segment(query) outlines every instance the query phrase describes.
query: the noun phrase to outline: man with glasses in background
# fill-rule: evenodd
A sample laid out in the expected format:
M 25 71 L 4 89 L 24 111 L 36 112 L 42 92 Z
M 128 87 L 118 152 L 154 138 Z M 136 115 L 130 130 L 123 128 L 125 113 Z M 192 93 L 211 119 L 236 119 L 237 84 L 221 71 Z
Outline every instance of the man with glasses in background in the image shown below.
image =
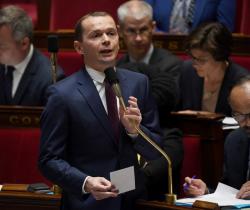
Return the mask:
M 126 67 L 131 70 L 146 74 L 149 78 L 151 83 L 153 95 L 156 100 L 158 107 L 166 112 L 172 111 L 178 98 L 178 83 L 177 83 L 180 72 L 180 67 L 181 63 L 180 59 L 168 51 L 166 50 L 154 47 L 152 41 L 153 31 L 155 27 L 155 23 L 152 19 L 152 9 L 150 5 L 143 1 L 129 1 L 122 4 L 117 11 L 118 16 L 120 37 L 122 37 L 127 49 L 127 53 L 118 61 L 117 65 L 121 67 Z
M 117 66 L 121 67 L 145 74 L 149 77 L 151 87 L 153 96 L 156 101 L 159 110 L 160 124 L 163 129 L 163 148 L 170 158 L 172 160 L 174 192 L 177 193 L 177 189 L 179 185 L 179 174 L 183 157 L 183 151 L 181 133 L 178 129 L 167 129 L 165 124 L 167 113 L 173 110 L 176 104 L 179 93 L 178 88 L 181 60 L 167 50 L 154 47 L 152 41 L 153 32 L 155 27 L 155 23 L 152 19 L 152 9 L 150 5 L 143 1 L 129 1 L 122 4 L 118 9 L 119 32 L 127 48 L 127 54 L 125 55 L 118 61 Z M 160 159 L 148 162 L 141 161 L 142 169 L 146 176 L 146 182 L 149 193 L 150 193 L 149 198 L 154 199 L 161 199 L 161 195 L 167 192 L 168 183 L 167 182 L 167 161 L 162 157 Z
M 250 197 L 250 134 L 250 74 L 240 79 L 233 87 L 229 96 L 229 103 L 233 111 L 233 116 L 239 124 L 240 128 L 237 129 L 231 132 L 226 139 L 224 147 L 224 171 L 223 175 L 222 182 L 231 186 L 238 189 L 237 198 L 244 199 L 249 199 Z M 207 186 L 202 180 L 198 179 L 191 179 L 190 177 L 186 177 L 185 180 L 188 185 L 188 188 L 186 188 L 185 193 L 190 196 L 199 196 L 208 193 Z

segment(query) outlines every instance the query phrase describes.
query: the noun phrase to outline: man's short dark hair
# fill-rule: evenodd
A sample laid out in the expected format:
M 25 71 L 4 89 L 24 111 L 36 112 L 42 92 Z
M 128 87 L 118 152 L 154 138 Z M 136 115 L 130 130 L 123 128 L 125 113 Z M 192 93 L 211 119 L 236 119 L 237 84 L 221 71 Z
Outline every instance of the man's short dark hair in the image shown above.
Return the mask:
M 80 41 L 82 41 L 82 35 L 84 31 L 84 29 L 82 25 L 82 22 L 89 17 L 99 17 L 108 16 L 112 17 L 109 13 L 101 11 L 95 11 L 97 12 L 92 12 L 85 15 L 78 20 L 75 26 L 75 40 Z
M 214 22 L 210 23 L 207 23 L 200 26 L 198 28 L 191 32 L 186 42 L 186 48 L 187 52 L 189 52 L 193 49 L 198 49 L 206 51 L 210 53 L 216 61 L 223 61 L 228 60 L 231 53 L 232 37 L 232 35 L 230 31 L 222 24 L 218 22 Z

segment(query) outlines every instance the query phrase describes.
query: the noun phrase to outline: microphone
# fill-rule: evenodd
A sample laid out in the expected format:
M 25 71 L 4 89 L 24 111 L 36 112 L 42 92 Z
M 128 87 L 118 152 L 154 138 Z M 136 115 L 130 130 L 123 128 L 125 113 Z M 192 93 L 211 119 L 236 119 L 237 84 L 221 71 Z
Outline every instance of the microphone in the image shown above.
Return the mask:
M 176 201 L 176 196 L 177 195 L 173 194 L 172 177 L 172 164 L 170 159 L 168 155 L 152 140 L 138 127 L 136 125 L 135 128 L 140 135 L 150 144 L 165 158 L 168 163 L 168 194 L 165 195 L 165 200 L 167 204 L 174 204 Z M 114 67 L 108 67 L 104 72 L 109 83 L 112 87 L 115 93 L 115 94 L 118 98 L 121 105 L 124 110 L 126 110 L 126 107 L 123 99 L 121 90 L 119 85 L 119 81 L 115 72 Z
M 51 53 L 50 58 L 52 69 L 52 79 L 53 83 L 56 83 L 57 73 L 57 60 L 58 44 L 58 36 L 56 35 L 49 35 L 48 38 L 48 52 L 50 52 Z
M 121 92 L 121 90 L 119 85 L 119 81 L 116 75 L 116 72 L 115 72 L 113 67 L 108 67 L 110 68 L 107 68 L 104 72 L 106 76 L 106 78 L 114 91 L 116 96 L 117 96 L 121 105 L 124 110 L 126 110 L 126 108 Z

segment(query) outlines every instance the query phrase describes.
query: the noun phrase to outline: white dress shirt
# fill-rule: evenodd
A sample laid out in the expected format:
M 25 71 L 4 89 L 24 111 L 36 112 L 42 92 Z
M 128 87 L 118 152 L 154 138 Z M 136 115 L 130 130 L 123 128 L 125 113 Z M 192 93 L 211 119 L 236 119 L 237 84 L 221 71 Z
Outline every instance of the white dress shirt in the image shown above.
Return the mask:
M 15 70 L 13 73 L 12 91 L 12 97 L 14 97 L 17 90 L 19 84 L 24 73 L 27 66 L 30 61 L 34 51 L 34 48 L 32 44 L 31 43 L 30 49 L 28 54 L 22 62 L 14 66 Z M 7 65 L 6 68 L 7 70 Z

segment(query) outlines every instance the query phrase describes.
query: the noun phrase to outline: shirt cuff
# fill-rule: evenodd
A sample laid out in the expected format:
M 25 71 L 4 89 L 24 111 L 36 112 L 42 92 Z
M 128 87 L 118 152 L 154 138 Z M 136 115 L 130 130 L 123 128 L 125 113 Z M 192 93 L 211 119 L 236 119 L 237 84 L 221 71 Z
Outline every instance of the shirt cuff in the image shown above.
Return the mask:
M 134 138 L 138 137 L 138 134 L 132 134 L 127 132 L 127 133 L 132 139 L 136 139 Z
M 91 176 L 87 176 L 84 181 L 82 186 L 82 190 L 83 194 L 87 194 L 89 193 L 85 191 L 85 186 L 87 179 Z

